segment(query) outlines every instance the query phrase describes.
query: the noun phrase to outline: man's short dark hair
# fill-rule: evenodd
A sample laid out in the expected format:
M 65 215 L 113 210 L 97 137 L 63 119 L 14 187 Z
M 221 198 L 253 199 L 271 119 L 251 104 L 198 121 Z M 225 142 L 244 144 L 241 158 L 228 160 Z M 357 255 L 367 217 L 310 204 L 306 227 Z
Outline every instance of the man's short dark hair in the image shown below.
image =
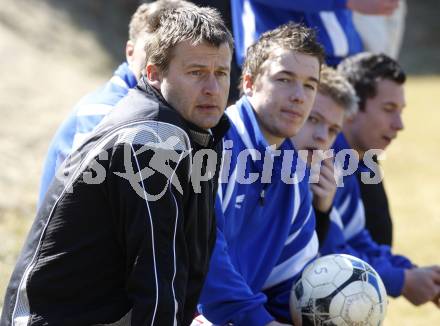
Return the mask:
M 384 54 L 376 54 L 364 52 L 347 58 L 340 63 L 338 67 L 338 70 L 353 86 L 359 99 L 359 110 L 364 111 L 367 98 L 374 98 L 377 94 L 377 82 L 380 80 L 389 80 L 401 85 L 405 84 L 406 77 L 405 73 L 397 61 Z
M 323 47 L 318 42 L 316 38 L 316 34 L 314 30 L 300 24 L 288 23 L 278 27 L 278 28 L 263 33 L 257 41 L 247 49 L 245 60 L 243 67 L 241 80 L 247 74 L 251 75 L 254 80 L 261 71 L 261 68 L 264 62 L 268 59 L 275 48 L 280 48 L 295 51 L 299 53 L 309 55 L 317 58 L 320 64 L 322 64 L 325 56 Z
M 188 41 L 195 45 L 206 43 L 213 46 L 218 47 L 225 43 L 229 46 L 232 55 L 233 47 L 233 39 L 220 14 L 216 9 L 205 7 L 190 6 L 192 7 L 183 7 L 168 10 L 161 15 L 160 25 L 149 42 L 146 43 L 145 50 L 147 54 L 147 62 L 158 66 L 162 71 L 166 71 L 171 60 L 173 49 L 181 42 Z

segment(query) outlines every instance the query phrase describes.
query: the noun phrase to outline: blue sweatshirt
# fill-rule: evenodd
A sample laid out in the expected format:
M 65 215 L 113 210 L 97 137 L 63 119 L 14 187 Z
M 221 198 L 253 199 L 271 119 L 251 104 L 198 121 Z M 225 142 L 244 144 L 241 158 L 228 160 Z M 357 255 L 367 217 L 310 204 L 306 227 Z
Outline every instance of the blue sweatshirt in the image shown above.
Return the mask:
M 239 65 L 243 64 L 246 49 L 264 32 L 275 28 L 290 21 L 301 23 L 317 30 L 318 41 L 323 45 L 327 55 L 327 63 L 332 66 L 336 66 L 343 58 L 362 51 L 363 47 L 360 37 L 354 26 L 352 18 L 352 12 L 346 8 L 347 0 L 297 0 L 293 1 L 281 0 L 231 0 L 232 19 L 237 61 Z
M 104 117 L 128 92 L 129 88 L 134 88 L 137 84 L 136 78 L 130 69 L 127 63 L 123 63 L 118 67 L 113 76 L 105 85 L 93 92 L 83 97 L 75 107 L 67 119 L 62 124 L 57 131 L 49 147 L 43 169 L 40 187 L 38 207 L 43 200 L 50 185 L 54 178 L 58 168 L 68 155 L 78 148 L 85 139 L 100 122 Z
M 315 231 L 315 218 L 311 203 L 306 178 L 299 182 L 285 183 L 286 177 L 301 179 L 293 167 L 297 157 L 291 142 L 287 140 L 279 147 L 281 154 L 271 159 L 271 154 L 275 153 L 268 145 L 258 125 L 254 111 L 246 97 L 244 97 L 226 111 L 232 125 L 224 140 L 224 162 L 216 205 L 217 231 L 217 242 L 211 259 L 210 268 L 200 300 L 199 310 L 211 323 L 224 324 L 231 321 L 235 326 L 264 325 L 273 320 L 290 320 L 288 305 L 291 287 L 307 263 L 316 257 L 318 247 L 318 243 Z M 264 166 L 273 162 L 273 170 Z M 283 170 L 288 172 L 282 175 L 283 159 L 286 165 Z M 293 153 L 291 161 L 285 158 Z
M 320 247 L 320 253 L 323 255 L 335 253 L 346 253 L 357 257 L 372 265 L 380 275 L 384 283 L 388 295 L 395 297 L 400 295 L 404 284 L 404 270 L 414 266 L 406 257 L 392 254 L 390 246 L 384 245 L 380 245 L 374 242 L 365 226 L 365 212 L 361 197 L 358 181 L 355 174 L 343 177 L 344 187 L 338 187 L 335 197 L 333 209 L 330 213 L 330 219 L 331 221 L 327 235 Z M 335 153 L 345 149 L 351 149 L 342 133 L 338 137 L 334 145 Z

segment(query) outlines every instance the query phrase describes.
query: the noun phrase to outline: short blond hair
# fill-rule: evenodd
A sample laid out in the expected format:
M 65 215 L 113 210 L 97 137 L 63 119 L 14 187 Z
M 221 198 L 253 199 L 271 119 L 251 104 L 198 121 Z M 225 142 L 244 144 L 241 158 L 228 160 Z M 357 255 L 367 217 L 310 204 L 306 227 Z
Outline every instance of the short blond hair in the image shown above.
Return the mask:
M 358 104 L 359 100 L 353 87 L 343 75 L 334 69 L 329 67 L 325 65 L 321 65 L 320 82 L 318 88 L 318 92 L 324 95 L 329 97 L 344 109 L 344 114 L 346 117 L 355 114 L 358 110 Z
M 150 33 L 154 33 L 158 28 L 160 24 L 160 19 L 164 12 L 170 9 L 183 7 L 184 6 L 196 6 L 189 2 L 182 0 L 158 0 L 151 3 L 145 3 L 140 5 L 132 16 L 129 25 L 129 40 L 135 42 L 143 32 Z

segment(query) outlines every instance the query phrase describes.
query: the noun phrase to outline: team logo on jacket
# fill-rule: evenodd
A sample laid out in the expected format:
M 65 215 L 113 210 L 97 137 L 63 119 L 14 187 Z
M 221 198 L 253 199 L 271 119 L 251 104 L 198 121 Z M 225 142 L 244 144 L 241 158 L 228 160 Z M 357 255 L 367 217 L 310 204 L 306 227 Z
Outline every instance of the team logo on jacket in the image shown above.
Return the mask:
M 236 198 L 235 207 L 236 208 L 240 209 L 242 206 L 243 201 L 244 203 L 245 196 L 243 193 L 242 195 L 238 195 Z

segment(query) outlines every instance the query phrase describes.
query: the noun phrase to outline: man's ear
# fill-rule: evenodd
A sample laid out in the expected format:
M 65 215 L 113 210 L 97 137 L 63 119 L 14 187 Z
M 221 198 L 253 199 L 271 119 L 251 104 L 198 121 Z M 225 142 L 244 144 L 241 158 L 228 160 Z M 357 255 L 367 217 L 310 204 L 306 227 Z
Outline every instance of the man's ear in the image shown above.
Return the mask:
M 158 67 L 159 66 L 149 63 L 147 63 L 146 70 L 146 76 L 149 84 L 159 90 L 160 90 L 161 84 L 163 79 L 163 75 L 161 71 Z
M 248 97 L 253 95 L 254 87 L 254 81 L 251 75 L 247 73 L 243 76 L 242 88 L 243 86 L 243 93 Z
M 128 40 L 126 44 L 125 55 L 126 53 L 126 59 L 129 64 L 131 63 L 133 57 L 135 46 L 134 42 L 130 40 Z
M 355 116 L 357 113 L 353 114 L 351 114 L 347 116 L 344 118 L 344 122 L 343 125 L 352 124 L 355 118 Z

